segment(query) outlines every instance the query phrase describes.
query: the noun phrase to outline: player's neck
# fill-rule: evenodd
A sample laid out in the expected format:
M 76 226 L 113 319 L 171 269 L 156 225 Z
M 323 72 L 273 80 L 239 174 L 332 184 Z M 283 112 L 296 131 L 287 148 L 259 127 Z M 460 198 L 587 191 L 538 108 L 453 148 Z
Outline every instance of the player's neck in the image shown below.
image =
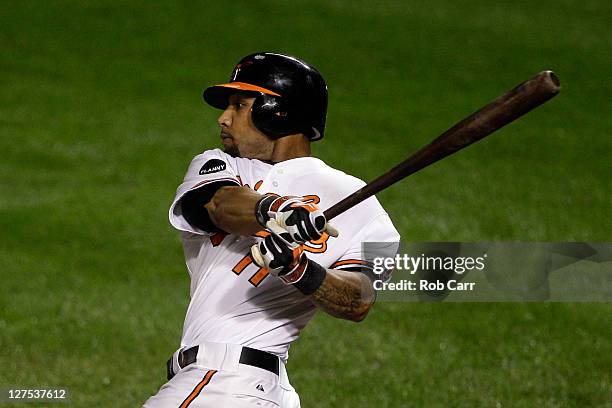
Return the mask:
M 300 157 L 306 157 L 311 155 L 310 142 L 307 137 L 302 134 L 295 134 L 283 137 L 282 137 L 275 141 L 274 149 L 273 149 L 271 161 L 275 163 Z

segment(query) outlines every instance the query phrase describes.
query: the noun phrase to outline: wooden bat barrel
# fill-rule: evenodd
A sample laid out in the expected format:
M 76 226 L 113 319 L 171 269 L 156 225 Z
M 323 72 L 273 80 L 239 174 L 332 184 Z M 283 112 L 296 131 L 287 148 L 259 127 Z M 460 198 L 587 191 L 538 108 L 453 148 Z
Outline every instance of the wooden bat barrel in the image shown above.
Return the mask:
M 380 191 L 410 175 L 454 153 L 487 136 L 547 101 L 556 95 L 560 89 L 560 80 L 552 71 L 547 70 L 522 83 L 462 120 L 408 158 L 387 172 L 326 210 L 323 214 L 330 220 Z

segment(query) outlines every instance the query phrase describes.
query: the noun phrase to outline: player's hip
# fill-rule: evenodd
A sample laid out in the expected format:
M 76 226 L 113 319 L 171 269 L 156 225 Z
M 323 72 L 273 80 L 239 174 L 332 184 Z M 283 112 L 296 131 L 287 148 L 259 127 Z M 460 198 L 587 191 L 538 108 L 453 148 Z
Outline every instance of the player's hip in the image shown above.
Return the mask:
M 181 344 L 194 345 L 213 342 L 213 343 L 234 344 L 246 345 L 252 348 L 265 351 L 280 357 L 283 361 L 287 360 L 290 346 L 299 336 L 306 323 L 310 318 L 310 314 L 305 318 L 301 318 L 291 322 L 289 318 L 268 318 L 251 314 L 251 320 L 240 316 L 234 317 L 225 315 L 223 319 L 207 319 L 204 323 L 186 318 L 181 339 Z
M 176 351 L 168 364 L 168 374 L 171 379 L 161 387 L 157 394 L 145 403 L 144 408 L 175 407 L 197 407 L 201 408 L 212 407 L 285 407 L 294 408 L 299 407 L 299 398 L 289 383 L 284 365 L 278 357 L 262 351 L 234 345 L 215 343 L 204 343 L 195 348 L 190 346 Z

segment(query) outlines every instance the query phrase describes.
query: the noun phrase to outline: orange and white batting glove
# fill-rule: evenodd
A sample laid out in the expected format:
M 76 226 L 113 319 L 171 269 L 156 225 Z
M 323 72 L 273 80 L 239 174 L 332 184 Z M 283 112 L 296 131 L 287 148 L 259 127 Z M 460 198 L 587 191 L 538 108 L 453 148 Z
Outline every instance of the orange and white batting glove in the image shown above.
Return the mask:
M 271 194 L 263 197 L 256 205 L 256 216 L 259 223 L 263 226 L 269 229 L 268 222 L 273 221 L 289 234 L 289 239 L 295 242 L 302 243 L 320 239 L 323 233 L 326 232 L 331 236 L 338 237 L 338 231 L 328 223 L 322 211 L 314 204 L 305 200 L 301 197 L 287 196 L 280 196 Z
M 251 255 L 256 264 L 261 267 L 266 268 L 272 275 L 276 276 L 288 285 L 292 285 L 304 294 L 309 295 L 315 292 L 323 282 L 327 272 L 322 266 L 311 260 L 303 253 L 303 247 L 297 243 L 288 241 L 280 235 L 288 234 L 273 221 L 269 221 L 268 224 L 271 228 L 271 232 L 269 236 L 264 237 L 262 241 L 251 247 Z
M 267 268 L 271 274 L 279 277 L 286 283 L 293 283 L 287 280 L 292 273 L 297 271 L 298 267 L 307 260 L 301 245 L 286 240 L 279 235 L 273 233 L 263 238 L 262 241 L 252 247 L 251 253 L 255 263 L 261 267 Z

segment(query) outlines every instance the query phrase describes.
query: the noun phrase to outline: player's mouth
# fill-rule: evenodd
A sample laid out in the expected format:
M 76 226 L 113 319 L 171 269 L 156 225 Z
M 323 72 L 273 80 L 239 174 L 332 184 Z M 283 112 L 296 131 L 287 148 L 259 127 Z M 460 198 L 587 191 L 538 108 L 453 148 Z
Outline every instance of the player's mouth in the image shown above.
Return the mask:
M 220 136 L 222 140 L 231 139 L 233 139 L 232 135 L 228 133 L 224 132 L 221 132 Z

